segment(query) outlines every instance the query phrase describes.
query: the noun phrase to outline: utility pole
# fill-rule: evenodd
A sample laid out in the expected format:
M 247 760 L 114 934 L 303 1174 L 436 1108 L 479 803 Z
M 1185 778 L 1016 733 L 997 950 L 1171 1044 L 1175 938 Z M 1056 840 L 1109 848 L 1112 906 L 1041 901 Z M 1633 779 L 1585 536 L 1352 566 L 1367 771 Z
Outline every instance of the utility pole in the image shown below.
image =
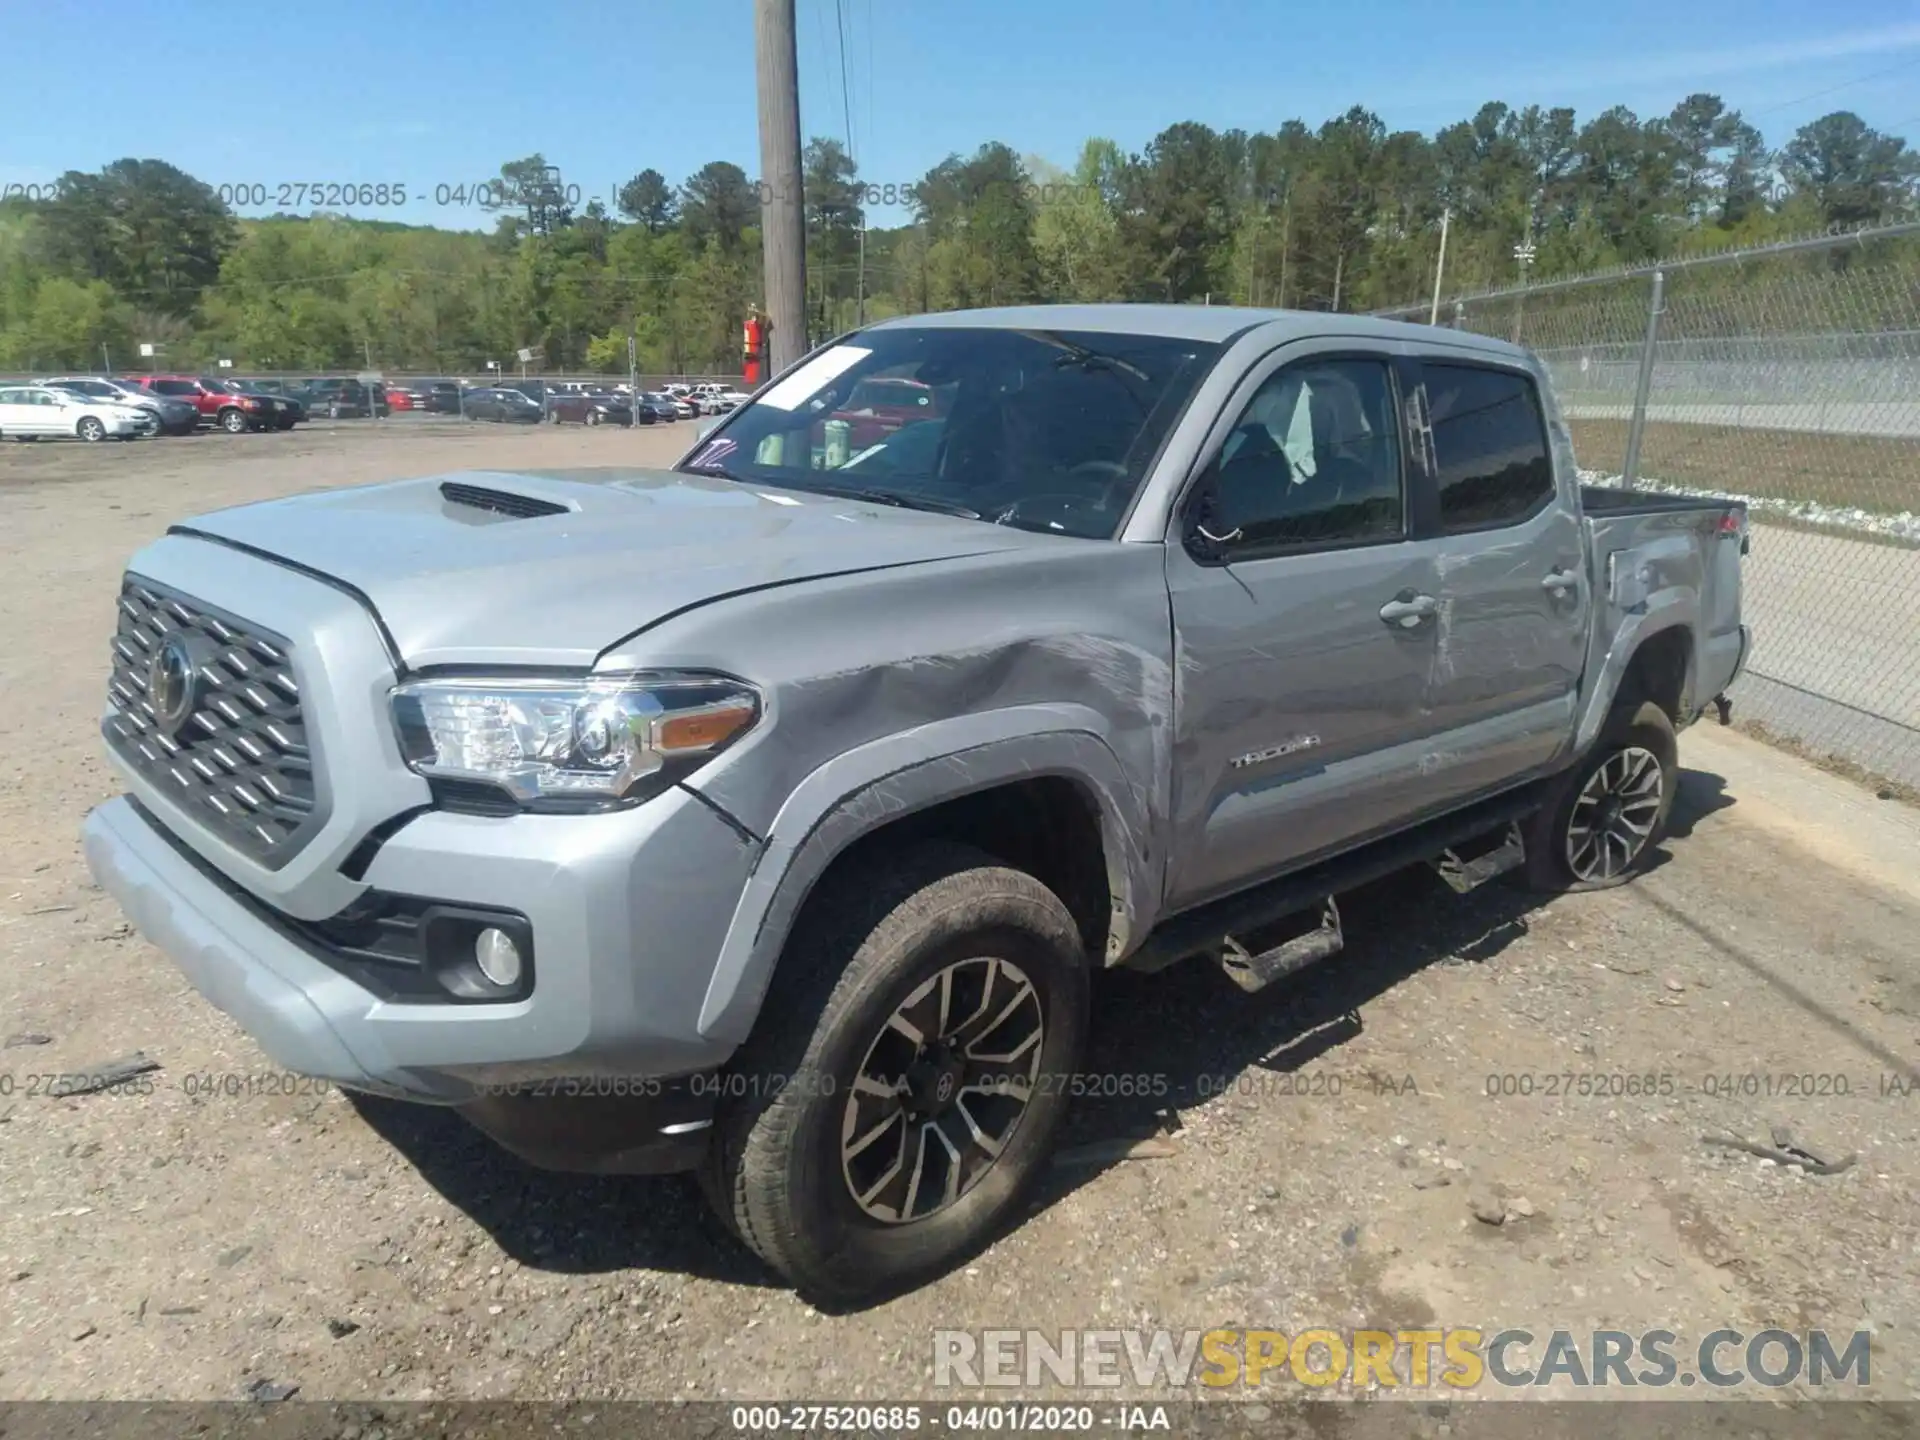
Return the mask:
M 865 327 L 865 315 L 866 223 L 863 207 L 859 212 L 860 222 L 859 226 L 856 301 L 856 324 L 860 329 Z
M 770 323 L 768 373 L 774 376 L 796 363 L 806 352 L 806 309 L 805 240 L 797 63 L 795 0 L 755 0 L 755 34 L 762 180 L 760 187 L 767 311 Z
M 1450 206 L 1443 209 L 1443 219 L 1438 252 L 1429 321 L 1429 326 L 1437 326 L 1448 235 L 1450 226 Z
M 1286 309 L 1287 284 L 1290 253 L 1291 225 L 1291 187 L 1289 183 L 1283 202 L 1283 236 L 1281 261 L 1276 308 Z

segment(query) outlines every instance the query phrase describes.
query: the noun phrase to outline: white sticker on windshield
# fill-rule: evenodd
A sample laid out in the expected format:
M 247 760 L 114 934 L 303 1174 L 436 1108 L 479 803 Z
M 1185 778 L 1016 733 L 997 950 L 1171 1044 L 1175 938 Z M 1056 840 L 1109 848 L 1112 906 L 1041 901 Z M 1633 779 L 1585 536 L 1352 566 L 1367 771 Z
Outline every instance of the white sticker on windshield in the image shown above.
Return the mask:
M 868 348 L 852 346 L 839 346 L 821 354 L 781 380 L 752 403 L 784 411 L 793 410 L 834 379 L 871 354 Z

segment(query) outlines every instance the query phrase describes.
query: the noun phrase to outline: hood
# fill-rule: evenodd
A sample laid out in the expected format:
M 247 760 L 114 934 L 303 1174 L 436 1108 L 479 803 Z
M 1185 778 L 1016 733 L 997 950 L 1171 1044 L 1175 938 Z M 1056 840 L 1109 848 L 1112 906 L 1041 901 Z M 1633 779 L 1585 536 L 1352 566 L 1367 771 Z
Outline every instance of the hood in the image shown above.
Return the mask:
M 175 528 L 236 543 L 345 583 L 368 598 L 410 668 L 463 664 L 590 665 L 602 651 L 674 614 L 719 598 L 826 576 L 943 560 L 1050 543 L 1049 537 L 968 520 L 655 469 L 516 472 L 471 471 L 368 487 L 322 491 L 216 512 Z M 471 487 L 562 511 L 524 517 L 447 499 L 441 486 Z

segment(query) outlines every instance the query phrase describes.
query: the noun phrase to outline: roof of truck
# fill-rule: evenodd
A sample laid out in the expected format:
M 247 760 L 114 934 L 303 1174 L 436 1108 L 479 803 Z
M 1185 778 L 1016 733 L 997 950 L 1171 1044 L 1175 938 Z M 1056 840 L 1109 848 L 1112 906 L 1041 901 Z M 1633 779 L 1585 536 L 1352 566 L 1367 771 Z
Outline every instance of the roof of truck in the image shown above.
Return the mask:
M 1253 328 L 1269 327 L 1272 339 L 1284 340 L 1289 329 L 1300 337 L 1338 335 L 1377 340 L 1431 340 L 1443 335 L 1447 342 L 1516 358 L 1526 353 L 1518 346 L 1469 332 L 1349 314 L 1210 305 L 1101 303 L 1016 306 L 940 312 L 891 318 L 869 328 L 932 327 L 970 327 L 1144 334 L 1219 343 L 1226 342 Z

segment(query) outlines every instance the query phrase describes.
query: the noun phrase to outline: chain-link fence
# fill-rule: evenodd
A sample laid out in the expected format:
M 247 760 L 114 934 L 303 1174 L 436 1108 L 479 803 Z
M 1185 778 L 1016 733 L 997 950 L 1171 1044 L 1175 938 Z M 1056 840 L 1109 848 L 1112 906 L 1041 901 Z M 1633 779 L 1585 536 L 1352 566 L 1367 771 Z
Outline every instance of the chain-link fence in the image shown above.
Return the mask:
M 1586 480 L 1745 499 L 1755 528 L 1745 570 L 1745 612 L 1756 639 L 1747 674 L 1735 690 L 1736 713 L 1784 741 L 1903 786 L 1920 788 L 1920 499 L 1920 225 L 1911 224 L 1441 301 L 1438 323 L 1524 343 L 1540 355 L 1553 374 Z M 1392 313 L 1392 317 L 1426 321 L 1429 304 Z

